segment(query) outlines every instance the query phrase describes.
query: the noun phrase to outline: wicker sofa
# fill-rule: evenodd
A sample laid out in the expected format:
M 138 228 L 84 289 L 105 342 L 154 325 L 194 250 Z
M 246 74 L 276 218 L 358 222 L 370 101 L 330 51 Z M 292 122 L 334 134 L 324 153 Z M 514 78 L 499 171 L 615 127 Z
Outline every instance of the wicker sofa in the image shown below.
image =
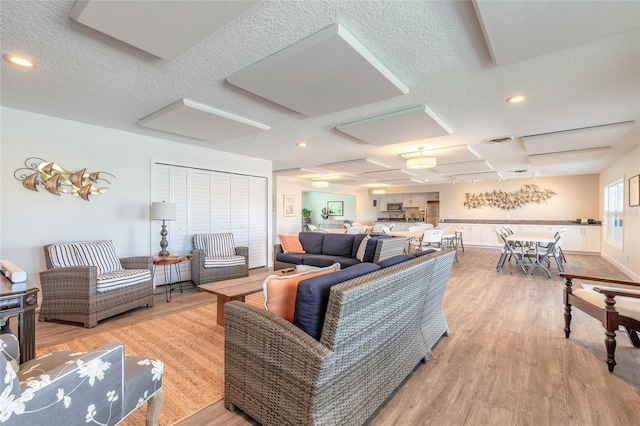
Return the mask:
M 320 267 L 325 267 L 337 262 L 344 268 L 365 262 L 376 263 L 387 258 L 404 253 L 407 238 L 382 236 L 371 237 L 366 243 L 366 249 L 362 260 L 356 258 L 360 244 L 367 235 L 363 234 L 343 234 L 308 232 L 300 232 L 298 237 L 305 253 L 285 253 L 281 244 L 275 244 L 273 258 L 274 270 L 289 268 L 299 265 L 306 265 Z
M 317 340 L 293 324 L 271 313 L 241 302 L 228 302 L 225 308 L 225 406 L 232 411 L 237 407 L 263 425 L 357 425 L 366 423 L 421 361 L 428 361 L 434 344 L 449 331 L 442 307 L 442 302 L 455 253 L 446 250 L 418 257 L 406 255 L 404 261 L 349 280 L 331 287 L 321 338 Z
M 51 319 L 82 323 L 86 328 L 92 328 L 101 320 L 141 306 L 153 307 L 152 258 L 148 256 L 117 258 L 111 241 L 88 241 L 83 242 L 52 244 L 44 246 L 44 252 L 47 270 L 40 273 L 42 292 L 42 300 L 39 316 L 40 321 Z

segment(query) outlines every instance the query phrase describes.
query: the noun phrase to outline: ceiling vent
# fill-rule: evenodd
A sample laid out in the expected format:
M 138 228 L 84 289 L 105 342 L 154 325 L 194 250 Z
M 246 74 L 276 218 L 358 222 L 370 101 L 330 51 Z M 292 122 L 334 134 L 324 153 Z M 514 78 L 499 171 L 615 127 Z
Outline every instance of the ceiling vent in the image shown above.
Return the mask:
M 490 138 L 487 142 L 491 144 L 497 144 L 506 143 L 510 142 L 514 140 L 514 136 L 505 136 L 507 137 L 502 137 L 491 139 Z

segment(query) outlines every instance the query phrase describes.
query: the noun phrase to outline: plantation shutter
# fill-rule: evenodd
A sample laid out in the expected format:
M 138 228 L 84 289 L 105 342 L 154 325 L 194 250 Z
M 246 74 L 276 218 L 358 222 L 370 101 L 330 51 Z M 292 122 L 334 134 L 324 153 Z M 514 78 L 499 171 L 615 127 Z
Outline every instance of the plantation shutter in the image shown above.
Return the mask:
M 267 177 L 243 175 L 156 163 L 153 169 L 152 192 L 152 201 L 164 201 L 176 203 L 176 221 L 167 222 L 169 249 L 171 254 L 186 254 L 192 251 L 192 236 L 197 233 L 220 232 L 233 232 L 236 246 L 247 246 L 249 250 L 249 268 L 263 267 L 267 265 L 268 248 L 267 243 L 268 239 L 267 230 L 268 226 Z M 159 252 L 161 221 L 151 221 L 151 248 L 153 255 Z M 179 263 L 182 280 L 190 280 L 190 269 L 189 262 Z M 154 281 L 156 285 L 165 283 L 162 267 L 156 271 Z M 172 279 L 174 283 L 177 279 L 174 273 Z

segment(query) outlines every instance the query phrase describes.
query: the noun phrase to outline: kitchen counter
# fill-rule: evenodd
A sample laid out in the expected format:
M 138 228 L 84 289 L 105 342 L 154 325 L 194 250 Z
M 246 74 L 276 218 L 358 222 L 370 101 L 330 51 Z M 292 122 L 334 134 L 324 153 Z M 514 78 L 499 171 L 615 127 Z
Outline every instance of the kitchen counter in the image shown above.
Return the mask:
M 601 221 L 597 221 L 593 224 L 589 224 L 577 223 L 576 221 L 562 220 L 491 220 L 469 219 L 443 219 L 441 223 L 454 223 L 477 224 L 492 224 L 507 225 L 511 224 L 518 225 L 540 225 L 563 226 L 601 226 Z

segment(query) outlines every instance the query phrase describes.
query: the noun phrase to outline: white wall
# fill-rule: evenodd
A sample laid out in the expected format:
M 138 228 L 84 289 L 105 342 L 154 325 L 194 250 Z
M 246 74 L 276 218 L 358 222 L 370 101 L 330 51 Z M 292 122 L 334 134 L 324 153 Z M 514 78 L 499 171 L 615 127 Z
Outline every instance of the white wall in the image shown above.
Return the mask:
M 461 219 L 508 220 L 574 220 L 578 218 L 589 218 L 600 220 L 601 216 L 598 197 L 599 190 L 598 175 L 577 175 L 569 176 L 529 179 L 513 179 L 496 182 L 485 181 L 474 183 L 465 183 L 433 185 L 410 186 L 394 189 L 392 193 L 439 192 L 440 196 L 440 214 L 442 218 Z M 516 192 L 526 184 L 534 184 L 541 188 L 545 188 L 555 191 L 555 195 L 545 202 L 540 204 L 528 204 L 524 207 L 507 211 L 499 208 L 489 207 L 470 209 L 464 206 L 465 193 L 477 194 L 496 191 Z M 379 196 L 370 195 L 370 200 L 379 199 Z
M 640 145 L 609 167 L 600 174 L 600 199 L 602 200 L 604 196 L 604 187 L 617 179 L 624 178 L 625 192 L 624 212 L 623 221 L 623 249 L 619 250 L 603 240 L 602 249 L 602 256 L 611 262 L 636 281 L 640 281 L 640 207 L 629 207 L 628 179 L 640 173 Z M 601 205 L 600 210 L 603 215 L 603 208 Z
M 48 243 L 98 239 L 112 239 L 119 256 L 151 255 L 151 247 L 157 248 L 158 242 L 150 242 L 151 226 L 159 228 L 157 223 L 149 221 L 149 209 L 152 201 L 150 197 L 151 160 L 228 172 L 243 173 L 271 178 L 272 162 L 135 134 L 119 131 L 7 108 L 1 108 L 0 182 L 2 186 L 0 212 L 0 258 L 8 258 L 28 273 L 28 279 L 39 284 L 38 272 L 45 270 L 42 246 Z M 14 176 L 14 171 L 24 166 L 24 161 L 29 157 L 39 157 L 71 170 L 104 171 L 116 175 L 115 179 L 103 176 L 112 183 L 98 182 L 110 189 L 106 194 L 92 195 L 89 202 L 67 194 L 56 196 L 41 188 L 36 192 L 26 189 Z M 270 213 L 267 223 L 271 226 L 272 217 Z M 268 246 L 273 247 L 270 239 Z

